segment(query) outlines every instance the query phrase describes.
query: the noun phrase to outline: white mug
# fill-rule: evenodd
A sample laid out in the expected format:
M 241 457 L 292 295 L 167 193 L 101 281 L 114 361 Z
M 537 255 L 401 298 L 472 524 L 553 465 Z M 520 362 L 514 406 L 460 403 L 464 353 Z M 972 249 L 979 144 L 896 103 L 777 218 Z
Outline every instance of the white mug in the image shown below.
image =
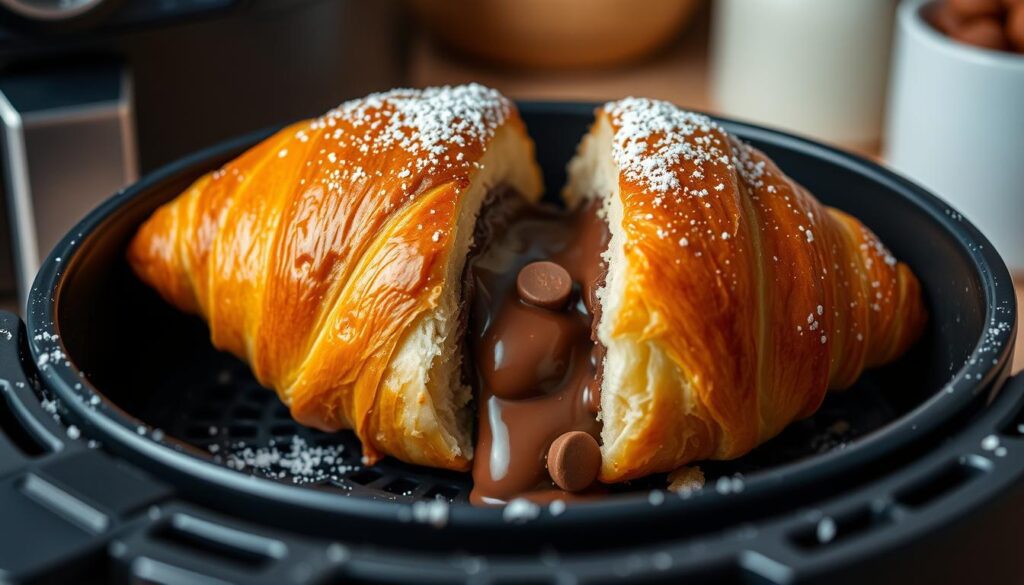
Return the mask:
M 891 166 L 948 201 L 986 234 L 1012 270 L 1024 270 L 1024 55 L 979 49 L 953 40 L 934 29 L 924 16 L 935 6 L 931 0 L 908 0 L 899 6 L 890 96 L 885 133 L 885 158 Z
M 892 0 L 718 0 L 714 5 L 711 57 L 711 86 L 716 108 L 724 114 L 794 131 L 828 141 L 851 146 L 875 146 L 881 133 L 895 6 Z

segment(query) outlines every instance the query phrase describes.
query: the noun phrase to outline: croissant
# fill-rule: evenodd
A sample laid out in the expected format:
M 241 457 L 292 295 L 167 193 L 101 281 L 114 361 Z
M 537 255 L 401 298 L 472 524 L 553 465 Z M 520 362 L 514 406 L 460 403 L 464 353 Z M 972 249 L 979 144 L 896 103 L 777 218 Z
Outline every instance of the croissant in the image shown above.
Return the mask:
M 473 231 L 473 221 L 489 189 L 504 183 L 531 201 L 541 196 L 541 174 L 534 160 L 534 148 L 513 105 L 494 90 L 470 84 L 462 87 L 392 91 L 345 103 L 322 117 L 288 126 L 219 169 L 200 178 L 184 193 L 156 211 L 141 227 L 128 248 L 128 259 L 136 274 L 180 310 L 200 314 L 208 323 L 213 344 L 246 360 L 260 383 L 275 390 L 298 422 L 329 432 L 351 427 L 360 438 L 368 463 L 386 454 L 423 465 L 465 470 L 474 454 L 469 413 L 470 389 L 460 378 L 460 275 Z
M 538 204 L 542 188 L 533 145 L 514 106 L 493 90 L 474 85 L 393 91 L 349 102 L 322 117 L 286 128 L 195 184 L 144 223 L 129 246 L 128 259 L 136 274 L 176 307 L 207 319 L 213 344 L 246 360 L 261 383 L 276 390 L 298 422 L 329 431 L 351 427 L 360 438 L 369 464 L 386 455 L 427 466 L 474 471 L 474 503 L 500 503 L 520 495 L 539 498 L 600 491 L 600 485 L 677 469 L 695 460 L 736 458 L 817 409 L 828 390 L 851 386 L 864 369 L 898 358 L 920 335 L 927 319 L 918 281 L 860 221 L 819 203 L 760 152 L 729 135 L 710 119 L 659 101 L 631 98 L 604 105 L 570 163 L 562 210 Z
M 599 196 L 606 211 L 612 236 L 599 340 L 607 348 L 601 405 L 603 462 L 600 479 L 610 483 L 677 468 L 693 460 L 737 458 L 782 430 L 790 422 L 816 412 L 827 390 L 850 387 L 864 369 L 896 359 L 921 335 L 926 319 L 919 282 L 906 265 L 896 261 L 875 235 L 851 215 L 823 206 L 758 150 L 728 135 L 709 119 L 666 103 L 643 99 L 628 99 L 605 105 L 570 165 L 565 197 L 572 203 Z

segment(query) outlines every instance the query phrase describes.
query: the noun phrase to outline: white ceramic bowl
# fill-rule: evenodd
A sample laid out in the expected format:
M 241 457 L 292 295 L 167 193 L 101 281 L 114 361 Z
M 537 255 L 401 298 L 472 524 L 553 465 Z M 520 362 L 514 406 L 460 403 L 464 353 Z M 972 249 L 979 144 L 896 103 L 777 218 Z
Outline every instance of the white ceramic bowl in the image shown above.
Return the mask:
M 1024 271 L 1024 56 L 976 48 L 954 41 L 937 31 L 924 18 L 934 6 L 934 0 L 907 0 L 899 7 L 885 137 L 885 158 L 892 167 L 940 195 L 983 230 L 1013 270 Z

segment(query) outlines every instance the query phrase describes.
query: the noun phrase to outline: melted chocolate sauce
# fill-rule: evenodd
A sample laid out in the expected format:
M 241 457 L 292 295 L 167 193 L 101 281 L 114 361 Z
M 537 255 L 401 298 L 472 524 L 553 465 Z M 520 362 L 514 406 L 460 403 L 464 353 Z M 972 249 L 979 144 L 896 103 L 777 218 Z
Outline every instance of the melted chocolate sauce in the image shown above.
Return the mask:
M 546 500 L 569 495 L 555 487 L 545 466 L 550 443 L 567 431 L 585 431 L 600 440 L 600 423 L 596 420 L 603 348 L 595 339 L 596 290 L 603 285 L 605 269 L 601 257 L 610 239 L 605 221 L 597 216 L 598 206 L 594 201 L 570 213 L 550 207 L 528 204 L 510 189 L 497 189 L 491 197 L 477 225 L 476 246 L 466 266 L 467 353 L 474 367 L 470 379 L 476 390 L 478 414 L 478 435 L 473 467 L 474 488 L 470 500 L 476 504 L 499 504 L 521 495 Z M 550 260 L 566 268 L 575 283 L 567 308 L 557 311 L 532 306 L 518 297 L 515 278 L 524 266 L 537 260 Z

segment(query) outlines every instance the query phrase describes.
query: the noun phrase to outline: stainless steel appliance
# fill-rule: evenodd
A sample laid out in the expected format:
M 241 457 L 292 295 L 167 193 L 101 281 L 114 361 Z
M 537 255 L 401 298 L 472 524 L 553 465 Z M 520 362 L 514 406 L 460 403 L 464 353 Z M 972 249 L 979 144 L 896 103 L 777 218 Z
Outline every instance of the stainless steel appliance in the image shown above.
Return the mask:
M 0 0 L 0 135 L 6 211 L 0 219 L 0 295 L 24 297 L 43 257 L 72 225 L 99 202 L 136 179 L 139 174 L 200 147 L 246 131 L 322 112 L 345 98 L 402 83 L 402 12 L 397 1 L 261 0 Z

